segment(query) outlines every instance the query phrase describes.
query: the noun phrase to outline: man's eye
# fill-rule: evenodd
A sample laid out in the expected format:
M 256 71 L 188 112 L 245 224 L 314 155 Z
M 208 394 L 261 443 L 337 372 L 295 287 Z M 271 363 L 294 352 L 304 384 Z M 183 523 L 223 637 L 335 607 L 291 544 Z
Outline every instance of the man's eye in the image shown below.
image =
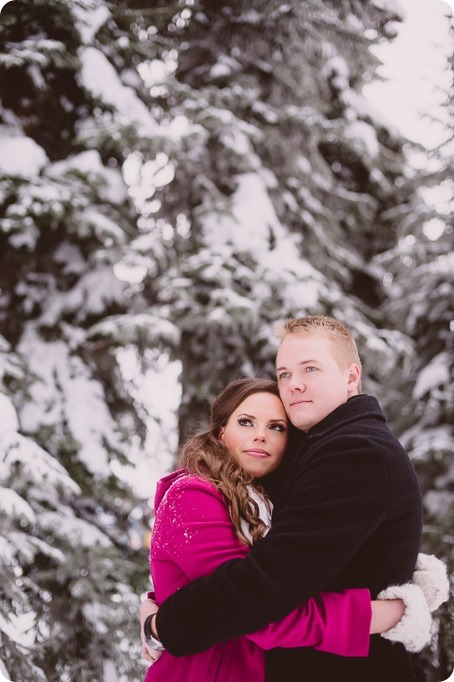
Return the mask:
M 288 378 L 289 374 L 288 372 L 283 372 L 279 374 L 278 377 L 279 380 L 283 379 Z
M 317 370 L 317 368 L 313 366 L 309 366 L 305 368 L 307 372 L 312 372 Z

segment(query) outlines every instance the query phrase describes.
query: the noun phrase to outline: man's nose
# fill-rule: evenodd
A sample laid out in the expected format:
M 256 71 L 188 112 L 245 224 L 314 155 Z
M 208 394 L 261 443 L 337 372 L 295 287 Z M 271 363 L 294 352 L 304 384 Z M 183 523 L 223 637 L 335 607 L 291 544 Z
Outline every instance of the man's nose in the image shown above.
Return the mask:
M 292 376 L 289 382 L 289 389 L 292 391 L 304 391 L 305 389 L 305 385 L 303 381 L 299 378 L 295 376 Z

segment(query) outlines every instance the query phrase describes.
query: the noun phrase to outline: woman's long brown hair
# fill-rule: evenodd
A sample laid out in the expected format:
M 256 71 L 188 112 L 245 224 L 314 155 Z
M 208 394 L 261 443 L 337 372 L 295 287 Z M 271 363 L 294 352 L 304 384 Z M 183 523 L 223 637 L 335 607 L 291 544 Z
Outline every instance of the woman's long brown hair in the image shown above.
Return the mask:
M 179 463 L 191 473 L 204 478 L 216 485 L 226 499 L 230 516 L 237 536 L 243 544 L 250 546 L 263 536 L 267 526 L 260 520 L 258 505 L 250 496 L 248 486 L 253 485 L 254 477 L 243 470 L 218 438 L 221 427 L 226 425 L 231 415 L 246 398 L 252 394 L 267 392 L 279 397 L 276 381 L 253 378 L 245 378 L 230 382 L 212 403 L 209 427 L 205 430 L 198 432 L 183 444 L 180 450 Z M 252 538 L 252 543 L 244 534 L 241 528 L 241 518 L 247 522 Z M 258 485 L 253 486 L 264 496 L 263 491 Z

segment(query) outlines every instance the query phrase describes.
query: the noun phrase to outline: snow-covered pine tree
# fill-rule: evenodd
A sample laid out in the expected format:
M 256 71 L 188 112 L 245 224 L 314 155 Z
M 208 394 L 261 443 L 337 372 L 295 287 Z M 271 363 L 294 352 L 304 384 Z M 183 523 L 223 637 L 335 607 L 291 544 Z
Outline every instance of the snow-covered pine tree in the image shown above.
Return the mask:
M 173 353 L 182 363 L 183 403 L 180 410 L 180 435 L 184 434 L 207 415 L 207 401 L 227 380 L 246 373 L 272 374 L 273 348 L 272 323 L 285 316 L 324 311 L 346 320 L 357 332 L 365 359 L 369 390 L 379 393 L 387 406 L 390 396 L 387 381 L 413 352 L 407 336 L 386 327 L 379 309 L 385 295 L 379 273 L 372 264 L 373 256 L 395 244 L 395 225 L 382 217 L 393 205 L 408 202 L 402 139 L 376 114 L 361 95 L 362 85 L 372 79 L 377 62 L 368 49 L 372 43 L 393 36 L 399 15 L 390 3 L 282 1 L 173 2 L 174 14 L 169 18 L 169 3 L 158 3 L 163 13 L 152 12 L 153 26 L 149 60 L 142 69 L 160 110 L 162 122 L 179 134 L 179 143 L 160 158 L 160 173 L 166 173 L 167 182 L 156 183 L 148 206 L 157 236 L 160 231 L 175 259 L 163 275 L 145 278 L 145 292 L 152 307 L 179 327 L 182 339 Z M 150 14 L 137 12 L 136 23 L 144 36 L 150 33 Z
M 125 258 L 129 268 L 145 263 L 140 250 L 128 247 L 140 235 L 134 204 L 120 170 L 129 151 L 159 145 L 162 137 L 144 100 L 147 94 L 137 70 L 137 62 L 144 59 L 140 38 L 130 27 L 134 17 L 125 3 L 110 4 L 100 0 L 18 0 L 2 9 L 0 37 L 0 290 L 0 396 L 1 400 L 0 457 L 1 578 L 0 625 L 2 672 L 15 680 L 98 680 L 140 680 L 143 671 L 137 627 L 138 597 L 147 586 L 147 554 L 130 547 L 132 493 L 124 481 L 134 462 L 134 447 L 143 435 L 145 415 L 130 384 L 124 379 L 116 346 L 159 347 L 161 330 L 142 315 L 144 307 L 139 287 L 118 278 L 115 268 Z M 115 314 L 109 325 L 109 341 L 95 326 Z M 153 248 L 148 248 L 146 264 L 153 267 Z
M 422 150 L 416 145 L 409 145 L 410 158 L 415 160 L 413 171 L 408 173 L 406 181 L 414 198 L 408 203 L 389 210 L 398 228 L 398 241 L 395 247 L 377 256 L 376 265 L 382 268 L 387 291 L 384 309 L 390 324 L 413 339 L 415 352 L 396 392 L 396 400 L 392 412 L 394 424 L 415 465 L 422 488 L 425 512 L 423 550 L 445 560 L 452 581 L 454 577 L 453 549 L 454 497 L 452 487 L 454 475 L 454 398 L 453 393 L 454 341 L 453 314 L 454 286 L 453 269 L 454 265 L 452 211 L 453 203 L 452 158 L 450 151 L 452 140 L 452 117 L 445 126 L 445 141 L 433 150 Z M 417 680 L 449 679 L 454 666 L 453 636 L 454 608 L 451 600 L 435 612 L 436 624 L 430 649 L 425 649 L 417 658 Z M 453 95 L 449 92 L 446 99 L 447 113 L 452 113 Z
M 161 158 L 161 170 L 167 172 L 167 182 L 155 185 L 149 213 L 157 212 L 154 224 L 176 256 L 173 265 L 160 277 L 146 280 L 146 290 L 152 307 L 176 323 L 181 331 L 181 344 L 173 351 L 182 364 L 183 402 L 180 411 L 180 436 L 206 417 L 208 400 L 228 380 L 241 374 L 272 373 L 272 323 L 279 318 L 311 312 L 326 312 L 347 320 L 356 331 L 365 362 L 365 389 L 378 395 L 398 434 L 408 427 L 414 414 L 425 411 L 426 399 L 422 398 L 415 413 L 407 400 L 419 361 L 420 335 L 403 313 L 411 292 L 415 301 L 419 289 L 403 270 L 399 287 L 389 288 L 393 267 L 382 267 L 403 246 L 402 206 L 409 215 L 416 202 L 423 213 L 431 210 L 420 193 L 406 158 L 407 142 L 362 98 L 361 87 L 373 78 L 376 62 L 368 50 L 372 43 L 394 37 L 400 14 L 394 3 L 343 3 L 230 1 L 223 4 L 203 0 L 174 3 L 171 18 L 167 1 L 161 19 L 154 14 L 153 34 L 160 36 L 145 70 L 167 126 L 186 132 L 184 142 Z M 427 266 L 429 240 L 415 236 L 420 264 Z M 439 262 L 437 290 L 448 293 L 447 273 Z M 439 346 L 434 328 L 425 327 L 425 344 Z M 138 14 L 138 22 L 144 34 L 149 26 L 147 13 Z M 440 661 L 450 648 L 440 638 Z
M 1 566 L 10 594 L 1 607 L 3 637 L 8 646 L 5 662 L 30 679 L 70 679 L 77 667 L 78 679 L 133 679 L 136 650 L 126 650 L 138 576 L 127 557 L 126 537 L 109 546 L 75 551 L 62 536 L 38 526 L 43 509 L 67 521 L 91 523 L 103 538 L 113 539 L 110 524 L 129 527 L 117 504 L 125 492 L 116 473 L 129 456 L 123 438 L 141 429 L 144 410 L 136 393 L 129 391 L 118 368 L 118 346 L 151 347 L 151 357 L 168 354 L 182 363 L 181 435 L 206 415 L 206 402 L 227 380 L 243 374 L 272 372 L 272 323 L 287 315 L 326 311 L 347 320 L 356 331 L 365 357 L 366 387 L 380 396 L 390 417 L 398 404 L 400 376 L 413 359 L 414 345 L 409 335 L 392 327 L 382 309 L 388 292 L 382 286 L 382 268 L 371 258 L 397 246 L 399 217 L 391 210 L 412 201 L 413 189 L 407 185 L 402 141 L 361 97 L 361 86 L 372 78 L 376 63 L 368 46 L 393 35 L 399 14 L 391 2 L 280 2 L 195 0 L 105 3 L 100 0 L 16 0 L 3 10 L 0 69 L 2 144 L 10 149 L 17 166 L 2 167 L 1 201 L 7 217 L 1 227 L 2 361 L 4 404 L 10 416 L 7 439 L 2 442 L 2 484 L 20 497 L 5 499 L 5 561 Z M 29 631 L 47 644 L 26 657 L 14 641 L 11 611 L 23 616 L 31 606 L 29 618 L 42 617 L 43 633 Z M 19 465 L 24 480 L 13 481 L 7 453 L 28 453 L 36 442 L 45 447 L 32 453 L 35 462 L 52 463 L 44 498 L 30 467 Z M 140 216 L 136 233 L 134 210 L 122 187 L 119 169 L 126 158 L 125 175 Z M 123 284 L 111 273 L 117 264 L 139 275 L 137 285 Z M 26 533 L 34 517 L 25 511 L 26 490 L 34 491 L 29 505 L 38 519 L 32 535 Z M 16 554 L 10 539 L 18 530 L 28 556 Z M 78 422 L 70 404 L 95 406 Z M 61 643 L 70 634 L 79 644 L 78 658 Z M 87 430 L 98 457 L 86 457 Z M 33 550 L 46 567 L 35 571 Z M 97 475 L 90 468 L 95 462 L 107 464 Z M 152 96 L 151 117 L 141 101 Z M 47 543 L 34 550 L 29 536 Z M 61 612 L 49 612 L 55 594 Z M 20 149 L 27 152 L 27 164 L 20 164 Z M 11 451 L 12 436 L 22 443 Z M 90 278 L 103 267 L 106 276 Z M 96 619 L 86 604 L 96 604 Z M 82 569 L 77 562 L 80 555 L 87 559 Z

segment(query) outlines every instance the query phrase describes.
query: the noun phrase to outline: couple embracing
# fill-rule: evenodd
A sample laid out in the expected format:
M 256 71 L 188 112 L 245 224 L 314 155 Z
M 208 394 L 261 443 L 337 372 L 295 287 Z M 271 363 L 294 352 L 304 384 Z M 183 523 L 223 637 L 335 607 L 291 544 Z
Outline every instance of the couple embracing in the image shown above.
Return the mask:
M 420 489 L 411 460 L 390 430 L 376 398 L 361 393 L 361 364 L 354 338 L 346 326 L 330 317 L 311 316 L 287 321 L 282 328 L 276 362 L 277 383 L 261 379 L 241 379 L 228 385 L 213 402 L 209 427 L 184 444 L 180 453 L 180 469 L 159 482 L 155 500 L 156 516 L 151 543 L 150 562 L 156 602 L 146 599 L 141 608 L 143 655 L 151 664 L 145 682 L 244 682 L 333 682 L 412 682 L 410 652 L 419 651 L 430 639 L 431 611 L 447 598 L 446 568 L 433 557 L 418 555 L 422 529 L 422 506 Z

